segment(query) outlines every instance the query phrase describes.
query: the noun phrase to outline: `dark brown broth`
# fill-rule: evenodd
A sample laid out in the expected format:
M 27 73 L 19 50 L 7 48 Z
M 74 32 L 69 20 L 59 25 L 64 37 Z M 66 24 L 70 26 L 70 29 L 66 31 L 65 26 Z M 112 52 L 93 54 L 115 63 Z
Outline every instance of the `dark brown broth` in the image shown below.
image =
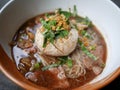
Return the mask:
M 44 16 L 44 14 L 37 16 L 29 20 L 22 25 L 17 32 L 13 38 L 12 42 L 12 53 L 13 59 L 14 59 L 17 66 L 18 67 L 19 62 L 20 64 L 20 58 L 22 58 L 28 56 L 32 57 L 36 62 L 38 60 L 34 57 L 34 53 L 29 54 L 31 55 L 25 53 L 25 54 L 21 51 L 20 53 L 19 51 L 16 53 L 19 53 L 18 56 L 14 54 L 15 52 L 13 49 L 14 48 L 16 47 L 15 51 L 16 50 L 20 49 L 20 48 L 16 46 L 16 42 L 17 42 L 20 36 L 20 33 L 24 33 L 24 29 L 25 31 L 26 27 L 28 27 L 32 28 L 37 27 L 37 23 L 39 23 L 39 18 Z M 59 89 L 61 88 L 55 89 L 52 90 L 69 90 L 73 88 L 79 87 L 89 82 L 97 76 L 92 72 L 94 71 L 88 70 L 87 71 L 87 72 L 85 76 L 84 77 L 80 77 L 76 79 L 72 79 L 68 78 L 69 84 L 70 82 L 70 87 L 65 89 Z M 53 77 L 53 75 L 47 71 L 42 72 L 41 70 L 37 70 L 39 71 L 37 72 L 39 77 L 38 78 L 38 82 L 37 80 L 36 84 L 46 87 L 51 88 L 51 82 L 55 82 L 55 77 Z M 100 38 L 100 42 L 101 42 L 103 46 L 104 54 L 102 59 L 104 62 L 105 63 L 107 51 L 106 49 L 106 45 L 104 39 L 96 27 L 93 25 L 92 30 L 94 30 Z M 25 75 L 25 72 L 23 72 L 19 71 L 24 75 Z M 46 78 L 43 80 L 42 77 Z M 27 50 L 29 51 L 29 47 Z M 37 22 L 36 20 L 37 18 Z

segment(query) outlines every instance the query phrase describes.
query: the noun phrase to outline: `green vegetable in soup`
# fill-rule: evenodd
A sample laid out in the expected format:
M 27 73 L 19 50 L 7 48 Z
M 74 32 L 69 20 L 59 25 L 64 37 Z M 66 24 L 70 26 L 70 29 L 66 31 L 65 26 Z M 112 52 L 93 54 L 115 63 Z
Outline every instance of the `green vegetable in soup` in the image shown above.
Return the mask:
M 60 65 L 58 64 L 54 63 L 56 64 L 50 64 L 52 65 L 44 66 L 45 67 L 41 68 L 43 72 L 44 71 L 47 70 L 51 68 L 58 67 Z
M 85 17 L 81 23 L 86 25 L 91 26 L 92 24 L 91 20 L 87 17 Z
M 76 17 L 77 15 L 77 10 L 76 5 L 74 5 L 73 16 Z
M 67 36 L 68 36 L 69 32 L 66 30 L 59 30 L 55 32 L 55 38 L 61 38 L 59 37 L 63 38 Z
M 42 70 L 43 71 L 47 70 L 51 68 L 60 67 L 58 66 L 66 64 L 70 69 L 73 65 L 72 59 L 67 56 L 62 56 L 64 57 L 59 57 L 58 60 L 60 60 L 56 63 L 46 66 L 43 67 Z
M 92 26 L 92 22 L 88 17 L 84 17 L 86 18 L 76 16 L 75 19 L 77 22 L 78 23 L 80 23 L 88 26 L 88 27 Z
M 62 57 L 57 58 L 60 60 L 60 64 L 63 65 L 63 64 L 67 64 L 70 69 L 73 65 L 72 59 L 67 56 L 64 56 Z
M 90 53 L 88 49 L 87 51 L 87 49 L 79 39 L 78 38 L 78 42 L 80 46 L 82 51 L 89 57 L 94 60 L 97 60 L 99 58 L 97 57 L 91 53 Z
M 40 67 L 40 63 L 38 62 L 34 64 L 34 68 L 37 69 L 41 68 Z
M 66 11 L 62 11 L 62 9 L 60 7 L 58 10 L 57 8 L 57 13 L 62 14 L 67 18 L 65 19 L 69 19 L 72 15 L 70 12 Z
M 89 33 L 88 34 L 86 30 L 81 30 L 81 34 L 85 37 L 90 38 L 88 39 L 92 39 L 91 35 Z
M 51 27 L 56 25 L 56 20 L 45 21 L 45 20 L 41 18 L 40 20 L 43 26 L 46 30 L 51 30 Z

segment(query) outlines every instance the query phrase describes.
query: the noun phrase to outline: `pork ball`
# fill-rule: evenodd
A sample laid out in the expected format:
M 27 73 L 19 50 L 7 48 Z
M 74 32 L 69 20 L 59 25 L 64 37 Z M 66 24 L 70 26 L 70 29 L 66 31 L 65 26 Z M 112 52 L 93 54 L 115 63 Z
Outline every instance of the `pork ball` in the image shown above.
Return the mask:
M 35 43 L 38 48 L 39 49 L 41 53 L 48 55 L 55 56 L 65 56 L 70 54 L 76 47 L 78 39 L 78 34 L 77 30 L 73 29 L 70 30 L 67 38 L 59 38 L 55 40 L 54 39 L 54 44 L 50 43 L 47 44 L 46 47 L 43 47 L 44 39 L 44 37 L 40 29 L 41 28 L 38 28 L 35 35 Z

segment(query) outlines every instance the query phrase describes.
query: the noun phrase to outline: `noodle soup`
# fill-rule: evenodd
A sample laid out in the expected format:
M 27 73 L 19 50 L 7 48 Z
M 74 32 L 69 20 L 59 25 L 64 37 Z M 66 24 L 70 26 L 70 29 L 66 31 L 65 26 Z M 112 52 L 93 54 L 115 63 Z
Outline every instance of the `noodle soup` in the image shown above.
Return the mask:
M 55 12 L 50 12 L 39 15 L 25 22 L 19 29 L 14 36 L 12 41 L 11 42 L 12 51 L 12 55 L 18 69 L 25 77 L 25 78 L 38 85 L 49 88 L 50 89 L 60 89 L 60 90 L 64 89 L 68 90 L 79 87 L 95 78 L 97 76 L 102 72 L 105 66 L 106 54 L 107 53 L 106 49 L 106 45 L 104 39 L 90 19 L 87 17 L 81 17 L 77 15 L 77 11 L 76 6 L 74 6 L 74 10 L 72 13 L 67 11 L 64 11 L 60 9 L 55 10 Z

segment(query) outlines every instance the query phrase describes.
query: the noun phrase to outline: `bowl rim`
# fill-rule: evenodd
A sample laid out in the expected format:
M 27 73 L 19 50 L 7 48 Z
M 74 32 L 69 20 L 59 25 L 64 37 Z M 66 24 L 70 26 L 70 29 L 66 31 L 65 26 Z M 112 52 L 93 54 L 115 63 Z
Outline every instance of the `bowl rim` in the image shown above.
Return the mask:
M 120 72 L 120 67 L 119 67 L 109 75 L 104 78 L 101 80 L 97 82 L 90 84 L 86 84 L 80 87 L 73 89 L 75 90 L 79 90 L 77 89 L 84 90 L 85 90 L 89 88 L 89 90 L 99 89 L 107 85 L 111 82 L 116 78 L 119 76 Z M 26 86 L 22 84 L 16 79 L 14 79 L 14 77 L 10 75 L 7 71 L 3 66 L 3 64 L 2 66 L 0 62 L 0 69 L 5 75 L 7 77 L 15 83 L 21 87 L 25 89 L 31 90 L 35 89 L 33 90 L 38 90 L 33 87 L 32 89 L 30 85 L 29 87 L 26 83 L 27 86 L 25 87 Z M 116 9 L 120 14 L 120 9 L 113 1 L 109 0 L 107 0 L 115 9 L 116 7 Z M 4 10 L 8 5 L 14 1 L 15 0 L 11 0 L 9 1 L 0 9 L 0 13 L 2 13 L 3 10 L 4 12 Z M 0 43 L 0 52 L 2 52 L 4 51 L 5 54 L 5 52 L 3 48 Z

